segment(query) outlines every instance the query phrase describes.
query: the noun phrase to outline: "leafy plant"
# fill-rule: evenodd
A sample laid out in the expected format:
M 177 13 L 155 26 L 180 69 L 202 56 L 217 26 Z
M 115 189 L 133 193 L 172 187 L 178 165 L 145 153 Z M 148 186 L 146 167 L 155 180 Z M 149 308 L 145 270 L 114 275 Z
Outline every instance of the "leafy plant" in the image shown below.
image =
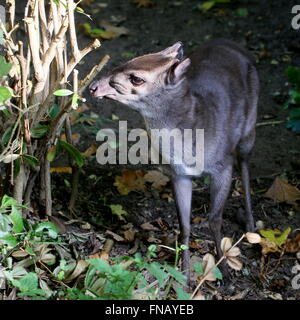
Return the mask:
M 9 168 L 5 170 L 2 179 L 8 186 L 11 178 L 15 198 L 18 203 L 24 203 L 24 194 L 31 208 L 31 194 L 33 189 L 30 185 L 37 181 L 42 185 L 46 184 L 50 187 L 45 189 L 46 215 L 52 215 L 51 179 L 50 166 L 49 162 L 54 160 L 61 150 L 65 150 L 68 154 L 69 164 L 72 169 L 72 181 L 69 208 L 73 210 L 78 188 L 78 176 L 84 160 L 80 153 L 73 145 L 71 116 L 75 113 L 80 102 L 82 93 L 96 75 L 110 58 L 106 55 L 92 71 L 79 81 L 76 66 L 88 53 L 100 46 L 100 42 L 96 39 L 83 49 L 78 45 L 74 13 L 78 12 L 86 15 L 75 1 L 69 1 L 53 0 L 46 4 L 34 0 L 25 12 L 21 23 L 25 32 L 23 40 L 16 31 L 20 26 L 14 23 L 14 7 L 8 13 L 9 24 L 1 25 L 1 41 L 5 47 L 6 57 L 0 57 L 0 121 L 1 125 L 0 162 Z M 44 32 L 45 21 L 57 21 L 55 30 L 50 28 L 48 34 Z M 65 130 L 66 141 L 59 141 L 62 130 Z M 69 31 L 71 35 L 70 47 L 66 45 Z M 69 84 L 70 76 L 73 76 L 73 88 Z M 37 23 L 42 15 L 43 23 Z M 33 34 L 41 34 L 40 39 Z M 35 190 L 43 190 L 42 187 Z
M 60 252 L 62 240 L 55 225 L 47 221 L 34 223 L 22 217 L 21 212 L 22 207 L 13 198 L 6 195 L 2 198 L 0 209 L 0 260 L 2 268 L 0 268 L 0 278 L 4 278 L 9 287 L 14 287 L 18 289 L 17 294 L 19 298 L 25 296 L 31 299 L 46 299 L 54 295 L 58 295 L 64 299 L 141 299 L 145 297 L 152 299 L 157 298 L 157 292 L 160 288 L 165 291 L 165 300 L 169 295 L 170 289 L 173 283 L 175 291 L 171 294 L 176 295 L 178 299 L 186 299 L 190 297 L 184 289 L 186 278 L 176 267 L 168 264 L 162 264 L 156 261 L 156 245 L 150 245 L 145 258 L 138 252 L 133 257 L 123 256 L 116 258 L 111 258 L 111 262 L 98 258 L 93 258 L 76 261 L 71 258 L 63 259 Z M 50 289 L 51 281 L 43 276 L 46 273 L 50 272 L 52 279 L 59 283 L 69 283 L 83 274 L 84 278 L 80 281 L 76 281 L 73 286 L 64 286 L 59 291 Z M 185 248 L 181 247 L 176 251 L 177 255 Z M 154 282 L 154 286 L 149 286 Z

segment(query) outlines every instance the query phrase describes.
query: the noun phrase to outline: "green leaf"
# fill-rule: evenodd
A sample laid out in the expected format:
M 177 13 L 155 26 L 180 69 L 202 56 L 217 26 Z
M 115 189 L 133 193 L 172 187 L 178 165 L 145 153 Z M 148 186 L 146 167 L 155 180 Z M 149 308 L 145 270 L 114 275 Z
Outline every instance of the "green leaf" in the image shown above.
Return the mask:
M 286 125 L 287 128 L 293 130 L 291 131 L 298 133 L 296 132 L 300 132 L 300 120 L 289 120 L 287 124 Z
M 17 201 L 14 198 L 7 195 L 4 195 L 1 202 L 1 207 L 5 207 L 3 208 L 9 207 L 13 205 L 17 205 Z
M 2 77 L 8 74 L 13 64 L 11 63 L 7 63 L 4 57 L 2 56 L 0 56 L 0 77 Z
M 11 114 L 9 110 L 7 110 L 7 108 L 3 105 L 1 106 L 0 107 L 0 111 L 4 112 L 3 113 L 7 118 L 11 117 Z
M 59 6 L 59 0 L 51 0 L 58 6 Z
M 3 145 L 6 145 L 8 142 L 11 136 L 13 129 L 13 125 L 9 127 L 8 127 L 2 136 L 1 141 Z
M 39 166 L 39 161 L 36 157 L 28 155 L 22 155 L 22 157 L 26 162 L 32 166 Z
M 60 89 L 53 92 L 53 94 L 57 96 L 68 96 L 73 94 L 73 91 L 66 89 Z
M 169 266 L 170 265 L 165 265 L 164 267 L 172 276 L 175 280 L 183 285 L 186 285 L 186 276 L 184 275 L 179 271 L 173 267 Z
M 47 133 L 48 129 L 48 125 L 38 124 L 31 130 L 31 137 L 36 138 L 42 138 Z
M 30 272 L 24 276 L 19 280 L 15 280 L 15 279 L 12 280 L 12 284 L 16 287 L 23 293 L 39 294 L 43 294 L 43 291 L 39 289 L 38 288 L 38 278 L 37 274 L 33 272 Z
M 289 114 L 289 118 L 292 120 L 300 120 L 300 108 L 295 108 L 291 110 Z
M 287 75 L 288 79 L 289 82 L 298 85 L 296 86 L 300 86 L 300 69 L 296 67 L 292 66 L 289 66 L 286 70 Z
M 37 254 L 35 252 L 31 247 L 27 246 L 26 245 L 25 250 L 29 255 L 31 255 L 35 256 Z
M 44 222 L 37 224 L 35 227 L 35 233 L 43 233 L 46 229 L 46 231 L 51 238 L 56 239 L 58 235 L 58 231 L 59 232 L 56 226 L 51 222 Z
M 239 8 L 238 10 L 237 8 L 237 13 L 239 16 L 244 17 L 248 16 L 248 10 L 245 8 Z
M 111 207 L 112 214 L 117 215 L 120 220 L 125 221 L 126 221 L 124 217 L 128 215 L 127 211 L 123 210 L 123 209 L 122 205 L 109 205 L 110 209 Z
M 151 262 L 153 263 L 147 265 L 147 268 L 150 273 L 158 280 L 160 286 L 161 286 L 165 283 L 164 282 L 168 276 L 168 274 L 161 269 L 161 265 L 155 262 Z
M 277 237 L 276 238 L 275 242 L 278 246 L 282 246 L 286 241 L 290 232 L 291 232 L 291 228 L 289 226 L 285 231 L 281 232 L 283 233 Z
M 191 299 L 190 295 L 179 286 L 176 286 L 175 289 L 177 296 L 178 300 L 189 300 Z
M 91 30 L 90 35 L 94 37 L 96 37 L 100 35 L 104 32 L 104 30 L 99 28 L 95 28 Z
M 0 104 L 1 104 L 7 100 L 8 99 L 12 97 L 12 93 L 10 88 L 2 86 L 0 86 Z
M 84 159 L 79 151 L 72 145 L 66 142 L 67 141 L 60 140 L 59 142 L 62 147 L 66 150 L 75 161 L 78 166 L 81 167 L 82 167 L 84 163 Z
M 112 269 L 108 262 L 99 258 L 93 258 L 95 259 L 91 259 L 85 260 L 89 263 L 96 269 L 102 273 L 110 273 Z
M 193 267 L 194 267 L 194 269 L 198 274 L 203 275 L 204 273 L 203 267 L 203 263 L 201 262 L 196 262 Z
M 136 56 L 136 54 L 131 52 L 123 52 L 122 55 L 122 57 L 131 58 L 132 58 Z
M 18 157 L 14 162 L 14 176 L 17 177 L 20 171 L 21 164 L 20 157 Z
M 12 205 L 12 211 L 9 217 L 13 224 L 13 230 L 15 233 L 19 233 L 23 231 L 24 227 L 23 220 L 23 218 L 18 209 L 15 205 Z
M 10 219 L 8 217 L 6 214 L 0 214 L 0 234 L 2 234 L 4 236 L 10 233 L 12 228 Z
M 271 230 L 273 229 L 265 230 L 259 230 L 260 234 L 267 239 L 271 240 L 271 241 L 275 242 L 276 245 L 280 247 L 281 246 L 286 242 L 288 236 L 291 231 L 291 228 L 289 227 L 284 231 L 282 232 L 278 230 Z
M 205 10 L 206 11 L 210 10 L 216 3 L 216 1 L 207 1 L 203 3 L 201 7 L 201 9 Z
M 180 248 L 182 250 L 187 250 L 190 248 L 186 245 L 181 245 Z
M 49 117 L 53 119 L 56 118 L 57 114 L 58 115 L 60 111 L 60 106 L 56 104 L 53 104 L 50 108 L 49 113 Z
M 7 245 L 8 247 L 12 247 L 12 248 L 16 246 L 17 246 L 18 243 L 16 237 L 10 234 L 5 234 L 1 232 L 0 233 L 0 243 Z
M 213 272 L 213 273 L 217 279 L 222 280 L 223 278 L 223 276 L 219 268 L 217 267 L 216 267 L 212 270 Z
M 49 162 L 55 161 L 54 160 L 56 156 L 57 149 L 57 145 L 56 147 L 55 145 L 51 147 L 47 153 L 47 156 L 46 157 Z

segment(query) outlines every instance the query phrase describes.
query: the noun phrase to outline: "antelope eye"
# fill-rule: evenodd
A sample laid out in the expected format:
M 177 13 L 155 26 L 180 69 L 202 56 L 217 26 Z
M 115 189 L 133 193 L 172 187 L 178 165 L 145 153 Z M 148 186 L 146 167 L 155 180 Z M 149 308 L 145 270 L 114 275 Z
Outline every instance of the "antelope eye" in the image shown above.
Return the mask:
M 137 77 L 133 75 L 130 75 L 130 81 L 133 85 L 138 86 L 143 84 L 144 83 L 146 82 L 141 78 Z

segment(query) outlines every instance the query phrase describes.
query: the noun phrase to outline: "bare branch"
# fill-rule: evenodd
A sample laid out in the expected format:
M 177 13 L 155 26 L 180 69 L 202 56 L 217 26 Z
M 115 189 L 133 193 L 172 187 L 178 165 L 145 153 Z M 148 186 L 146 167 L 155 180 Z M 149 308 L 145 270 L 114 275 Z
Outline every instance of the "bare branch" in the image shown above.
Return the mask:
M 8 14 L 9 28 L 10 30 L 13 29 L 15 21 L 15 0 L 7 0 L 6 3 L 6 4 L 8 7 Z
M 74 57 L 77 62 L 79 58 L 80 60 L 80 53 L 78 48 L 76 32 L 74 15 L 74 11 L 76 7 L 73 0 L 68 0 L 68 4 L 67 2 L 68 7 L 69 25 L 70 40 L 73 57 Z
M 92 43 L 88 46 L 82 50 L 81 50 L 79 55 L 77 59 L 74 56 L 68 64 L 67 68 L 66 73 L 67 74 L 63 75 L 62 80 L 60 81 L 61 85 L 63 83 L 63 79 L 67 79 L 70 74 L 80 60 L 82 60 L 84 56 L 93 50 L 101 46 L 101 44 L 99 40 L 97 39 L 95 39 L 93 43 Z
M 41 83 L 45 81 L 44 77 L 44 73 L 42 63 L 40 57 L 40 47 L 39 49 L 40 44 L 37 40 L 36 34 L 40 31 L 36 30 L 35 23 L 34 19 L 32 17 L 28 17 L 24 19 L 28 29 L 29 40 L 29 44 L 31 51 L 32 60 L 35 72 L 35 77 L 38 82 Z M 36 88 L 36 92 L 40 92 L 37 90 L 40 88 Z
M 43 57 L 43 61 L 42 61 L 44 73 L 48 73 L 48 70 L 51 63 L 55 56 L 57 47 L 64 37 L 68 27 L 68 18 L 66 17 L 62 24 L 60 29 L 58 33 L 54 39 L 52 41 L 50 46 Z
M 88 75 L 81 81 L 80 81 L 78 94 L 82 94 L 83 91 L 88 87 L 91 82 L 96 76 L 103 68 L 106 64 L 110 58 L 110 56 L 109 55 L 105 55 L 100 61 L 97 65 L 95 65 Z

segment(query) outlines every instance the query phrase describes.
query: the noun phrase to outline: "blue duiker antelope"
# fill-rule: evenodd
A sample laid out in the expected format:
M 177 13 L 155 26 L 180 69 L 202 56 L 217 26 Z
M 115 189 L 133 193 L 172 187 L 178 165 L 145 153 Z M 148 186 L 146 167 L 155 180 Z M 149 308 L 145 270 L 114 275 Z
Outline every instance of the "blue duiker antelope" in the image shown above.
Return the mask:
M 255 128 L 259 87 L 259 79 L 250 54 L 236 43 L 222 39 L 211 41 L 202 45 L 189 57 L 184 59 L 182 43 L 178 42 L 164 50 L 157 53 L 149 54 L 135 58 L 115 69 L 90 85 L 90 93 L 95 97 L 113 99 L 131 107 L 141 113 L 145 120 L 148 133 L 152 129 L 170 129 L 177 128 L 182 131 L 186 129 L 204 129 L 204 170 L 192 170 L 184 165 L 170 165 L 172 182 L 181 230 L 182 243 L 188 246 L 190 234 L 190 220 L 192 193 L 192 178 L 205 174 L 210 175 L 210 204 L 209 226 L 214 237 L 218 256 L 222 256 L 222 252 L 220 247 L 221 235 L 222 213 L 230 190 L 233 167 L 236 158 L 241 171 L 245 201 L 244 220 L 247 231 L 254 232 L 254 222 L 252 214 L 250 192 L 248 162 L 255 138 Z M 189 277 L 189 251 L 183 251 L 182 268 Z

